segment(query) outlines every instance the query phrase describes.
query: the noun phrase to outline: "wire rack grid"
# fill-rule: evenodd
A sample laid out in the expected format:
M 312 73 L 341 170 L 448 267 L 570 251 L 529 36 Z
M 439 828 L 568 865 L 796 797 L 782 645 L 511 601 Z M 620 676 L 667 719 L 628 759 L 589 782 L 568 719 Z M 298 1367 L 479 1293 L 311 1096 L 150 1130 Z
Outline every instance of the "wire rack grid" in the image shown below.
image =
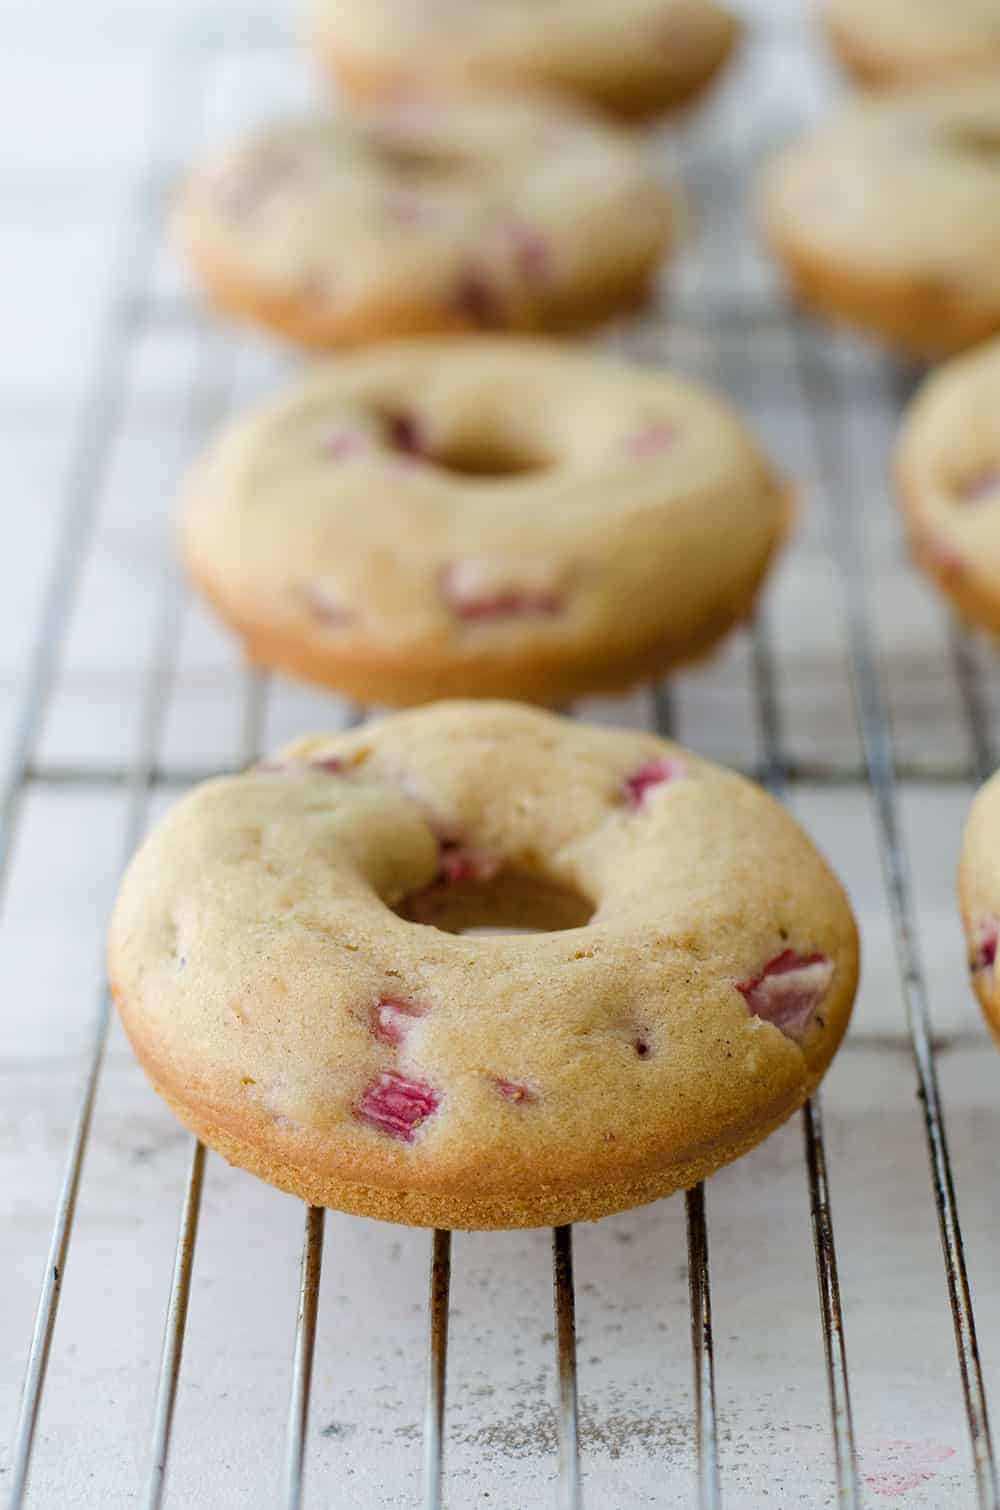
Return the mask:
M 994 767 L 997 671 L 987 648 L 954 629 L 905 568 L 882 477 L 893 426 L 915 378 L 868 349 L 790 316 L 748 236 L 744 190 L 762 151 L 823 109 L 830 88 L 805 20 L 761 3 L 745 61 L 718 99 L 681 132 L 680 155 L 702 222 L 661 306 L 606 333 L 604 344 L 680 368 L 729 390 L 809 489 L 800 536 L 762 615 L 713 662 L 621 701 L 587 704 L 587 715 L 672 732 L 757 776 L 801 812 L 851 881 L 868 941 L 868 971 L 856 1029 L 828 1083 L 829 1149 L 819 1100 L 748 1160 L 679 1200 L 550 1239 L 555 1316 L 546 1320 L 540 1234 L 420 1235 L 306 1210 L 217 1162 L 176 1130 L 138 1079 L 98 985 L 89 1028 L 81 1027 L 79 976 L 91 977 L 116 873 L 153 816 L 184 787 L 303 727 L 350 723 L 363 711 L 241 669 L 228 642 L 181 592 L 166 544 L 176 474 L 225 416 L 282 375 L 273 350 L 202 320 L 161 253 L 162 208 L 175 170 L 220 129 L 298 97 L 298 60 L 266 17 L 232 16 L 185 33 L 165 72 L 165 126 L 131 206 L 57 521 L 46 540 L 47 576 L 12 705 L 0 802 L 0 855 L 9 963 L 68 930 L 42 983 L 67 1009 L 44 1014 L 33 1051 L 9 1059 L 16 1133 L 6 1144 L 15 1173 L 34 1148 L 29 1195 L 11 1177 L 12 1329 L 28 1359 L 3 1468 L 9 1504 L 363 1505 L 524 1504 L 591 1504 L 814 1505 L 997 1506 L 997 1481 L 959 1202 L 981 1276 L 996 1262 L 989 1165 L 981 1151 L 997 1128 L 995 1070 L 966 987 L 943 854 L 950 851 L 970 787 Z M 990 1336 L 1000 1327 L 999 1298 L 980 1283 L 976 1308 Z M 68 832 L 82 836 L 62 859 L 30 862 Z M 38 1297 L 31 1335 L 23 1323 L 29 1289 Z M 429 1300 L 412 1277 L 429 1260 Z M 959 1136 L 945 1135 L 946 1091 Z M 834 1228 L 831 1178 L 845 1213 Z M 819 1292 L 803 1271 L 812 1246 Z

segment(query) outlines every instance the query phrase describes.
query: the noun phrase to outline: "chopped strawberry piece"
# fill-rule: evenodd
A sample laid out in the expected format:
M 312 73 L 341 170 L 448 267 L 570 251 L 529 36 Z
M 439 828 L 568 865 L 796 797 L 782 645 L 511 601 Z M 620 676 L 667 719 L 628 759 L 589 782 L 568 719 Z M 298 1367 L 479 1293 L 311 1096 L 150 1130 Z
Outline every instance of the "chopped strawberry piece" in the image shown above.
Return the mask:
M 334 597 L 326 587 L 318 583 L 306 583 L 299 590 L 300 598 L 313 617 L 326 626 L 332 628 L 340 628 L 351 622 L 354 616 L 351 611 L 338 601 Z
M 374 1035 L 379 1041 L 398 1047 L 402 1042 L 414 1019 L 424 1015 L 425 1008 L 413 1002 L 396 998 L 383 998 L 377 1002 L 374 1013 L 372 1029 Z
M 495 329 L 503 325 L 503 312 L 495 287 L 480 268 L 470 265 L 460 275 L 454 293 L 454 307 L 474 325 L 486 329 Z
M 477 621 L 501 618 L 556 615 L 563 609 L 563 598 L 553 587 L 546 585 L 540 580 L 536 583 L 528 581 L 518 584 L 509 579 L 509 569 L 491 570 L 490 563 L 467 560 L 453 563 L 444 570 L 441 577 L 442 596 L 459 619 Z
M 650 789 L 661 784 L 683 778 L 687 772 L 681 761 L 668 757 L 657 757 L 645 763 L 623 780 L 623 791 L 627 805 L 634 811 L 641 807 Z
M 331 432 L 324 445 L 323 453 L 326 460 L 341 461 L 359 453 L 362 448 L 362 438 L 357 431 L 344 427 L 338 427 Z
M 994 968 L 1000 934 L 1000 925 L 994 915 L 984 915 L 976 924 L 973 935 L 973 945 L 970 960 L 970 969 L 974 974 Z
M 408 412 L 399 412 L 387 417 L 387 429 L 389 442 L 394 450 L 410 457 L 423 458 L 429 453 L 422 425 L 417 416 Z
M 385 1071 L 366 1087 L 353 1112 L 357 1119 L 395 1139 L 409 1143 L 413 1142 L 417 1131 L 424 1121 L 436 1112 L 440 1103 L 440 1095 L 426 1083 L 410 1079 L 394 1071 Z
M 751 1014 L 778 1027 L 785 1035 L 795 1040 L 802 1040 L 815 1012 L 827 994 L 834 971 L 834 963 L 820 952 L 803 955 L 787 948 L 769 962 L 755 978 L 736 983 L 736 989 L 744 996 Z
M 1000 501 L 1000 464 L 987 468 L 966 479 L 959 488 L 959 497 L 964 502 L 979 502 L 994 498 Z
M 633 456 L 639 459 L 643 459 L 661 454 L 672 445 L 676 437 L 676 427 L 669 421 L 662 420 L 651 422 L 632 435 L 628 443 L 628 449 Z
M 341 774 L 345 768 L 342 758 L 335 756 L 312 758 L 308 763 L 310 769 L 325 772 L 329 774 Z
M 499 857 L 489 851 L 462 846 L 458 841 L 445 839 L 441 841 L 440 864 L 437 881 L 449 884 L 471 881 L 489 881 L 498 874 L 502 863 Z
M 515 268 L 526 283 L 538 285 L 547 281 L 551 268 L 551 248 L 547 239 L 534 227 L 516 222 L 509 226 L 508 231 Z

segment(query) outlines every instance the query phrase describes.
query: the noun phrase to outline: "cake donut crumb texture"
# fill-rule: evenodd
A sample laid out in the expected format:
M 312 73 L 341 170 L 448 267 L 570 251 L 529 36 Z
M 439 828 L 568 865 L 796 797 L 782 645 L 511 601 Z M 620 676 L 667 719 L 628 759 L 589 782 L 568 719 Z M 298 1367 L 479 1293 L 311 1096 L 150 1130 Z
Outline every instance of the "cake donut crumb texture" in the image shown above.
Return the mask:
M 183 799 L 152 832 L 126 874 L 112 922 L 108 955 L 112 988 L 127 1032 L 152 1082 L 187 1126 L 230 1159 L 308 1201 L 401 1222 L 452 1227 L 525 1227 L 596 1217 L 687 1187 L 761 1140 L 800 1106 L 820 1080 L 847 1025 L 858 973 L 857 939 L 850 907 L 835 877 L 788 813 L 753 784 L 652 735 L 591 727 L 515 704 L 454 702 L 405 714 L 347 733 L 302 739 L 256 769 L 202 785 Z M 523 925 L 549 929 L 535 934 L 465 935 L 460 928 Z

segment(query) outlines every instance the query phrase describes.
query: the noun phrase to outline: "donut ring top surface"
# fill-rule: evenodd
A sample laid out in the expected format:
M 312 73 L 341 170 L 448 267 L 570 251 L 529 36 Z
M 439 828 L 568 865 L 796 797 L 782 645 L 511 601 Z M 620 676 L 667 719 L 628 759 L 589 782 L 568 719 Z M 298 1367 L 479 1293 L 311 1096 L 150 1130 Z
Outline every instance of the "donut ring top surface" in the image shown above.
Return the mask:
M 846 65 L 865 82 L 875 85 L 894 85 L 968 74 L 1000 65 L 1000 9 L 993 0 L 878 0 L 824 0 L 820 13 L 829 36 Z
M 188 1125 L 235 1160 L 308 1199 L 403 1221 L 469 1226 L 524 1226 L 616 1210 L 690 1183 L 764 1137 L 814 1089 L 845 1030 L 857 978 L 857 943 L 851 911 L 837 880 L 788 813 L 754 785 L 651 735 L 590 727 L 512 704 L 456 703 L 424 709 L 346 734 L 305 738 L 260 768 L 196 788 L 159 824 L 132 863 L 116 906 L 109 945 L 112 985 L 129 1035 L 153 1081 Z M 457 927 L 534 925 L 545 933 L 474 936 Z
M 181 525 L 183 554 L 193 577 L 261 659 L 375 701 L 406 704 L 445 695 L 511 695 L 543 702 L 626 681 L 704 648 L 744 614 L 788 522 L 787 495 L 741 422 L 723 402 L 681 380 L 543 343 L 484 338 L 474 343 L 413 343 L 379 349 L 323 369 L 229 430 L 193 472 Z
M 313 49 L 343 87 L 361 96 L 382 95 L 435 82 L 448 87 L 545 87 L 576 95 L 624 116 L 640 116 L 684 102 L 705 88 L 725 62 L 741 35 L 738 18 L 714 0 L 545 0 L 494 0 L 478 4 L 448 0 L 412 5 L 395 0 L 356 0 L 352 3 L 312 0 L 308 28 Z
M 309 346 L 350 345 L 393 336 L 494 328 L 540 328 L 587 323 L 641 293 L 671 241 L 676 213 L 673 197 L 632 136 L 577 107 L 546 97 L 413 99 L 258 129 L 197 167 L 183 189 L 172 224 L 180 248 L 216 301 Z
M 985 76 L 909 89 L 855 101 L 798 142 L 781 151 L 764 175 L 762 198 L 764 227 L 777 253 L 808 301 L 920 353 L 947 354 L 986 338 L 1000 328 L 1000 69 Z

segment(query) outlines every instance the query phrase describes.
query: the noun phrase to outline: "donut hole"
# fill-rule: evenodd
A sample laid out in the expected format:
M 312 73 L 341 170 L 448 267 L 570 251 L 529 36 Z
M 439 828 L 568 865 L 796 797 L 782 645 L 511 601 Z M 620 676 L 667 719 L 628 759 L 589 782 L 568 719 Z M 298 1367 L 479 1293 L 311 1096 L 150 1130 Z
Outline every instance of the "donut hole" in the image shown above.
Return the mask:
M 369 146 L 381 168 L 392 177 L 409 182 L 433 181 L 452 178 L 469 173 L 473 166 L 467 155 L 456 149 L 449 150 L 446 146 L 395 137 L 375 135 L 369 138 Z
M 593 902 L 578 891 L 537 873 L 509 870 L 487 879 L 471 879 L 432 887 L 403 899 L 394 910 L 404 920 L 429 925 L 451 934 L 549 933 L 582 927 L 589 923 L 595 911 Z
M 501 429 L 481 429 L 438 438 L 429 435 L 426 423 L 413 411 L 402 409 L 385 409 L 380 416 L 383 435 L 391 449 L 457 476 L 484 479 L 501 479 L 549 470 L 555 463 L 555 456 L 528 437 L 505 432 Z
M 456 437 L 452 442 L 432 451 L 428 459 L 440 469 L 460 476 L 482 478 L 505 478 L 549 470 L 554 464 L 554 457 L 540 450 L 527 445 L 511 436 L 500 434 Z

